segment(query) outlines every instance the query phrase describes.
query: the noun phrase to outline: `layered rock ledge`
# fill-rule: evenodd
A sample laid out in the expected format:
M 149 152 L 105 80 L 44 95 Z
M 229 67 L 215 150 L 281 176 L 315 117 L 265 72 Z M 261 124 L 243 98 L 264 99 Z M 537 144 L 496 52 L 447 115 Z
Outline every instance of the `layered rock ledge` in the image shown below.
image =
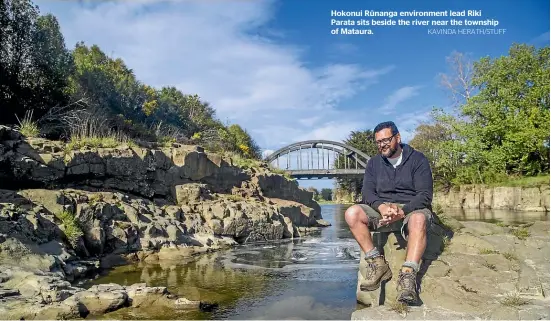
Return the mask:
M 545 185 L 530 187 L 509 187 L 505 186 L 497 187 L 491 187 L 479 185 L 460 186 L 459 190 L 451 190 L 447 193 L 438 192 L 435 196 L 435 202 L 446 208 L 479 209 L 509 210 L 518 211 L 545 212 L 549 212 L 550 188 L 549 184 Z
M 550 212 L 550 184 L 543 184 L 538 186 L 512 187 L 514 186 L 500 186 L 494 187 L 482 185 L 462 185 L 447 192 L 436 191 L 432 203 L 438 204 L 444 208 L 450 208 L 470 210 L 499 210 L 529 212 Z M 361 201 L 361 194 L 356 194 L 352 195 L 348 192 L 338 188 L 335 192 L 335 198 L 336 202 L 352 203 Z
M 352 315 L 352 320 L 452 320 L 478 319 L 503 320 L 550 320 L 549 291 L 550 287 L 549 270 L 550 253 L 549 240 L 549 221 L 542 221 L 516 226 L 510 226 L 481 222 L 459 222 L 447 218 L 448 223 L 455 231 L 451 239 L 434 239 L 430 249 L 424 256 L 424 263 L 419 274 L 420 296 L 420 305 L 407 307 L 396 303 L 396 286 L 398 271 L 405 258 L 405 250 L 395 244 L 402 244 L 402 239 L 391 234 L 384 248 L 385 253 L 393 271 L 393 278 L 379 290 L 370 292 L 362 292 L 357 288 L 357 300 L 368 307 L 355 311 Z
M 19 132 L 0 125 L 0 272 L 0 315 L 10 319 L 78 318 L 136 304 L 134 287 L 98 286 L 88 290 L 73 286 L 70 282 L 93 275 L 98 269 L 138 261 L 177 260 L 196 254 L 227 247 L 244 242 L 266 241 L 300 237 L 328 225 L 321 217 L 321 210 L 312 193 L 300 188 L 296 182 L 271 172 L 267 166 L 244 169 L 233 164 L 231 159 L 204 151 L 201 147 L 184 145 L 158 146 L 153 144 L 71 150 L 64 143 L 42 139 L 26 139 Z M 135 284 L 144 289 L 139 293 L 154 293 L 171 308 L 196 308 L 197 304 L 173 296 L 164 289 L 152 289 Z

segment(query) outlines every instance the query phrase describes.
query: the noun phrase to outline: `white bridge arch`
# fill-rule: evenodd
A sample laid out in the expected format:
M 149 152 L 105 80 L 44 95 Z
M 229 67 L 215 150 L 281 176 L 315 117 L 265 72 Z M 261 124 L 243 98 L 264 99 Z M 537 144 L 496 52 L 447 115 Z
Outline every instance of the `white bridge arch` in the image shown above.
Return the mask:
M 265 160 L 274 166 L 287 172 L 289 175 L 298 179 L 323 178 L 340 178 L 363 175 L 370 156 L 355 148 L 346 144 L 340 142 L 325 140 L 308 140 L 291 144 L 281 148 L 266 157 Z M 291 168 L 292 162 L 296 159 L 296 168 Z M 330 160 L 333 155 L 333 161 Z

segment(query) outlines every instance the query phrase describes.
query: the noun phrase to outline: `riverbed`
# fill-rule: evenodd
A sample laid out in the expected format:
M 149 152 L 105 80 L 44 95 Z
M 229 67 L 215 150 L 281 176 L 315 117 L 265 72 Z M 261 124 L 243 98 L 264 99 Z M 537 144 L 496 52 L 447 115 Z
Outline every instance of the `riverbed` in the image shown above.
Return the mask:
M 166 286 L 170 292 L 183 296 L 191 300 L 198 300 L 217 303 L 218 307 L 211 312 L 189 311 L 161 311 L 153 306 L 141 309 L 126 308 L 101 316 L 110 319 L 186 319 L 191 320 L 222 319 L 349 319 L 353 311 L 364 306 L 356 303 L 357 266 L 359 258 L 359 249 L 344 221 L 344 212 L 349 205 L 323 204 L 322 217 L 332 224 L 319 233 L 300 240 L 289 240 L 272 243 L 242 245 L 230 250 L 202 255 L 187 262 L 131 265 L 115 268 L 91 283 L 95 284 L 111 282 L 126 285 L 145 282 L 149 286 Z M 459 220 L 477 220 L 494 222 L 517 223 L 548 219 L 548 213 L 528 212 L 459 210 L 449 209 L 445 213 Z

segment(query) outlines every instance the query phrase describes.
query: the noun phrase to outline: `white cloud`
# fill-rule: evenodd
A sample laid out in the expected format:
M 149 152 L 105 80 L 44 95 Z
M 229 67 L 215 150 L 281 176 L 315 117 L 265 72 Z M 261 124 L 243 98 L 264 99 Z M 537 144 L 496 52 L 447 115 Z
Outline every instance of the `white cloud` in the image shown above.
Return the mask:
M 395 122 L 400 132 L 401 137 L 403 142 L 408 143 L 413 137 L 416 129 L 421 123 L 427 122 L 431 120 L 431 110 L 426 110 L 428 109 L 424 108 L 420 111 L 414 112 L 404 114 L 400 119 Z
M 329 139 L 338 139 L 346 124 L 337 126 L 329 124 L 309 134 L 317 121 L 327 121 L 335 111 L 336 105 L 376 82 L 379 77 L 391 71 L 393 66 L 381 66 L 371 69 L 349 64 L 331 64 L 314 68 L 306 67 L 302 57 L 303 51 L 307 49 L 280 43 L 285 35 L 284 31 L 267 29 L 266 25 L 274 13 L 273 1 L 123 1 L 82 4 L 42 0 L 38 2 L 42 13 L 51 10 L 59 19 L 66 41 L 71 47 L 78 41 L 85 41 L 86 45 L 97 44 L 107 54 L 122 58 L 142 82 L 155 86 L 175 85 L 185 93 L 196 93 L 215 107 L 219 119 L 242 125 L 251 133 L 260 134 L 255 138 L 262 147 L 275 148 L 283 142 L 291 142 L 302 136 L 325 136 Z M 329 130 L 330 125 L 337 129 L 333 132 Z
M 309 127 L 313 126 L 316 122 L 320 120 L 321 117 L 319 116 L 312 116 L 314 117 L 309 117 L 301 119 L 298 120 L 301 125 Z
M 262 158 L 265 158 L 270 155 L 274 152 L 274 150 L 268 149 L 264 150 L 262 152 Z
M 420 86 L 408 86 L 397 89 L 399 90 L 394 91 L 391 95 L 387 97 L 383 106 L 378 109 L 379 112 L 385 115 L 392 114 L 395 110 L 398 105 L 403 102 L 417 95 L 420 88 Z
M 297 136 L 297 141 L 310 140 L 325 140 L 342 141 L 348 137 L 351 131 L 355 130 L 366 124 L 358 122 L 336 121 L 331 121 L 326 123 L 319 125 L 311 131 L 298 137 Z

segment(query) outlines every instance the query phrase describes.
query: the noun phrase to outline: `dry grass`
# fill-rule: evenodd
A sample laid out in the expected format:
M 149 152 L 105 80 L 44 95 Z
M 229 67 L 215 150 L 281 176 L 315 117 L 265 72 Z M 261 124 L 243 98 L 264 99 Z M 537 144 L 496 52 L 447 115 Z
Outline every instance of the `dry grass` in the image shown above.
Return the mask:
M 245 198 L 239 195 L 231 194 L 230 194 L 226 196 L 227 199 L 233 201 L 237 202 L 245 200 L 243 199 Z
M 496 265 L 495 264 L 491 264 L 487 262 L 486 262 L 482 264 L 484 266 L 491 270 L 496 271 L 497 271 Z
M 224 156 L 231 158 L 233 165 L 245 169 L 259 169 L 263 167 L 270 172 L 284 176 L 288 180 L 294 180 L 287 172 L 281 169 L 276 168 L 260 160 L 249 158 L 244 157 L 237 153 L 233 152 L 224 152 Z
M 91 148 L 114 148 L 125 144 L 130 147 L 134 147 L 137 145 L 123 133 L 119 131 L 114 131 L 110 128 L 109 121 L 105 116 L 97 113 L 82 113 L 80 118 L 73 121 L 70 125 L 70 140 L 66 146 L 66 151 L 82 149 L 86 147 Z
M 18 130 L 26 137 L 37 137 L 40 135 L 40 131 L 38 126 L 36 122 L 32 121 L 33 110 L 25 112 L 25 117 L 21 120 L 16 116 L 17 119 L 20 125 L 16 126 L 17 131 Z
M 515 261 L 519 259 L 514 255 L 515 254 L 509 252 L 505 252 L 504 254 L 503 252 L 503 256 L 510 261 L 516 260 Z
M 481 254 L 499 254 L 499 251 L 488 249 L 483 249 L 478 252 Z
M 404 303 L 396 301 L 392 301 L 391 303 L 390 301 L 389 307 L 391 310 L 397 312 L 398 314 L 405 315 L 410 311 L 410 309 L 408 305 Z
M 501 299 L 501 304 L 511 307 L 516 307 L 528 304 L 530 301 L 527 299 L 523 298 L 517 293 L 511 293 L 506 295 L 506 296 L 502 301 Z

